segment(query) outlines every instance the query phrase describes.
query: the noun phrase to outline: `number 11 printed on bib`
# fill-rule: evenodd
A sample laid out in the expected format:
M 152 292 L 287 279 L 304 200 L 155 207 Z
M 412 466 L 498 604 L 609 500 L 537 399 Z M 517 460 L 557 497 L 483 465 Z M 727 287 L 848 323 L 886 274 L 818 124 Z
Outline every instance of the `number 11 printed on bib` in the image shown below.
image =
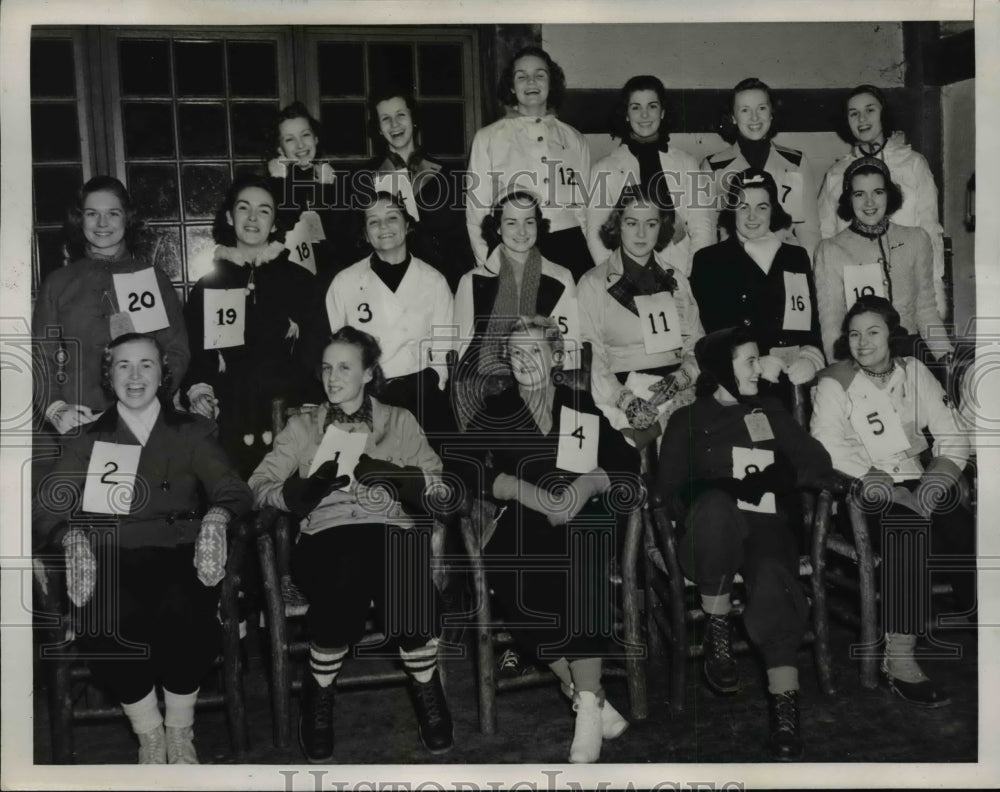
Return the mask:
M 657 354 L 677 349 L 682 346 L 682 338 L 680 330 L 680 318 L 675 300 L 669 292 L 663 291 L 650 296 L 639 295 L 634 298 L 642 328 L 645 351 L 649 354 Z

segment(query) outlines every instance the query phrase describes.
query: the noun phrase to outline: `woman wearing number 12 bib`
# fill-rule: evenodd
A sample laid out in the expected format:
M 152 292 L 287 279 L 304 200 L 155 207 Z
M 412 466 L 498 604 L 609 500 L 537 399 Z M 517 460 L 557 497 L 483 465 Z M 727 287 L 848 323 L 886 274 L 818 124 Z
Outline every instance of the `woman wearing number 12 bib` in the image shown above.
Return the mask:
M 924 673 L 914 657 L 916 638 L 928 628 L 921 620 L 929 616 L 931 574 L 927 568 L 914 568 L 921 563 L 913 549 L 922 547 L 928 556 L 965 556 L 964 564 L 952 563 L 943 578 L 951 581 L 959 613 L 975 623 L 975 550 L 974 517 L 963 502 L 957 485 L 970 455 L 970 444 L 942 387 L 926 367 L 913 357 L 895 355 L 906 341 L 897 310 L 883 298 L 867 296 L 857 301 L 847 313 L 834 352 L 840 360 L 821 372 L 813 397 L 812 434 L 829 450 L 835 469 L 859 479 L 857 496 L 866 513 L 873 545 L 882 550 L 882 616 L 885 635 L 882 671 L 893 693 L 914 704 L 931 708 L 948 704 L 949 696 Z M 934 440 L 928 449 L 927 434 Z

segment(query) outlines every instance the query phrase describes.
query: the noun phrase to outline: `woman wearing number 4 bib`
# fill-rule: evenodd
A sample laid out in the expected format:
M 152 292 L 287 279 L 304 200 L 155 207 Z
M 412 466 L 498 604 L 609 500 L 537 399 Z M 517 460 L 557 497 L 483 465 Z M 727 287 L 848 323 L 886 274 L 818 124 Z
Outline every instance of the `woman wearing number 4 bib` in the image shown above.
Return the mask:
M 739 668 L 732 654 L 731 596 L 734 574 L 741 572 L 748 592 L 743 621 L 750 639 L 762 655 L 767 672 L 770 712 L 769 753 L 777 760 L 799 759 L 803 751 L 799 725 L 797 651 L 805 631 L 809 606 L 798 583 L 798 543 L 789 523 L 789 513 L 795 513 L 795 488 L 816 482 L 830 472 L 830 456 L 775 399 L 757 398 L 761 368 L 756 344 L 746 327 L 714 331 L 697 342 L 696 353 L 701 372 L 695 402 L 671 415 L 661 446 L 658 487 L 674 519 L 682 526 L 681 563 L 686 575 L 697 584 L 706 618 L 704 674 L 709 686 L 719 693 L 732 693 L 740 689 Z
M 373 337 L 350 326 L 336 332 L 322 354 L 321 379 L 329 403 L 291 418 L 249 481 L 258 507 L 271 506 L 291 511 L 300 519 L 300 533 L 293 552 L 292 575 L 311 603 L 306 618 L 311 641 L 309 662 L 304 678 L 299 734 L 301 748 L 310 762 L 330 762 L 334 752 L 333 712 L 336 677 L 350 649 L 362 637 L 370 603 L 374 600 L 383 632 L 399 652 L 410 679 L 420 738 L 430 753 L 442 753 L 452 747 L 452 722 L 437 670 L 437 640 L 433 635 L 435 591 L 426 554 L 407 551 L 396 557 L 404 545 L 395 534 L 415 527 L 405 508 L 420 510 L 439 488 L 442 465 L 410 411 L 384 404 L 374 396 L 383 383 L 379 345 Z
M 93 420 L 114 401 L 102 388 L 99 376 L 102 351 L 111 340 L 129 331 L 151 332 L 167 352 L 176 376 L 183 377 L 189 362 L 188 342 L 181 307 L 168 276 L 157 267 L 146 264 L 135 253 L 142 226 L 123 183 L 107 176 L 96 176 L 81 188 L 77 204 L 70 208 L 65 227 L 70 264 L 51 273 L 41 285 L 34 310 L 32 335 L 39 344 L 42 380 L 35 385 L 35 397 L 47 420 L 61 436 Z
M 824 365 L 816 306 L 816 290 L 808 255 L 801 247 L 781 242 L 775 233 L 791 225 L 791 219 L 778 203 L 776 183 L 769 173 L 750 169 L 734 175 L 718 222 L 728 233 L 727 240 L 696 252 L 690 285 L 699 306 L 701 321 L 707 333 L 741 324 L 754 335 L 764 355 L 760 361 L 764 379 L 774 383 L 783 372 L 792 385 L 810 382 Z M 791 406 L 791 393 L 783 387 L 779 392 L 787 408 Z
M 507 560 L 507 569 L 492 570 L 489 582 L 505 611 L 524 626 L 511 628 L 521 649 L 532 654 L 561 680 L 563 693 L 574 701 L 576 721 L 569 762 L 597 762 L 603 740 L 618 737 L 629 725 L 605 698 L 601 683 L 601 658 L 609 649 L 611 618 L 605 585 L 610 558 L 594 554 L 578 555 L 575 549 L 600 547 L 612 553 L 619 514 L 626 513 L 639 493 L 637 454 L 600 414 L 588 393 L 555 384 L 563 338 L 553 318 L 517 319 L 503 345 L 516 385 L 488 398 L 471 423 L 469 437 L 482 439 L 477 446 L 483 463 L 475 471 L 476 483 L 486 470 L 485 496 L 500 505 L 494 533 L 485 548 L 487 568 L 491 557 Z M 509 558 L 535 559 L 529 568 L 510 571 Z M 536 562 L 542 558 L 569 560 L 570 568 L 558 564 L 547 570 Z M 555 614 L 555 624 L 536 624 L 538 613 Z M 570 614 L 588 614 L 582 622 Z
M 845 317 L 835 351 L 841 360 L 821 372 L 813 397 L 812 433 L 830 451 L 835 469 L 858 478 L 858 497 L 868 516 L 873 544 L 882 546 L 883 588 L 881 592 L 885 639 L 882 668 L 892 692 L 915 704 L 932 708 L 946 704 L 950 698 L 923 673 L 914 656 L 916 638 L 927 626 L 919 621 L 930 612 L 930 571 L 912 568 L 919 562 L 905 549 L 919 547 L 938 558 L 964 555 L 964 569 L 950 574 L 959 613 L 974 622 L 975 604 L 975 551 L 974 518 L 962 502 L 957 483 L 968 460 L 970 445 L 941 386 L 920 361 L 912 357 L 894 357 L 894 349 L 904 337 L 898 312 L 882 297 L 864 296 L 854 304 Z M 930 460 L 925 468 L 923 459 L 929 450 Z M 934 439 L 928 450 L 927 433 Z
M 832 360 L 833 346 L 848 308 L 861 296 L 872 295 L 887 298 L 899 314 L 902 325 L 915 343 L 925 344 L 935 358 L 944 358 L 953 351 L 935 302 L 931 241 L 923 228 L 900 226 L 888 219 L 901 206 L 902 196 L 899 186 L 893 182 L 888 167 L 881 159 L 867 157 L 853 161 L 845 170 L 837 213 L 851 225 L 833 237 L 822 241 L 816 251 L 815 272 L 821 333 L 827 357 Z
M 593 356 L 591 379 L 593 399 L 614 427 L 621 430 L 639 447 L 649 443 L 660 434 L 670 412 L 692 399 L 694 382 L 698 372 L 693 353 L 694 344 L 703 334 L 698 309 L 685 276 L 678 270 L 663 267 L 654 254 L 665 247 L 672 237 L 674 210 L 651 199 L 639 190 L 625 192 L 601 231 L 606 246 L 614 251 L 607 261 L 590 271 L 580 281 L 578 291 L 581 340 L 592 344 Z
M 40 482 L 35 504 L 37 538 L 65 551 L 69 600 L 82 611 L 79 623 L 93 627 L 77 639 L 96 677 L 114 692 L 139 739 L 139 764 L 197 764 L 193 740 L 194 707 L 201 679 L 208 673 L 221 648 L 221 632 L 216 613 L 226 558 L 226 528 L 231 519 L 246 514 L 251 508 L 251 492 L 233 469 L 216 438 L 215 424 L 203 418 L 174 411 L 168 399 L 170 376 L 167 357 L 154 336 L 130 333 L 115 339 L 104 352 L 100 378 L 116 403 L 68 444 L 54 471 Z M 155 686 L 163 686 L 166 715 L 161 718 Z
M 271 407 L 274 397 L 284 397 L 291 403 L 301 403 L 311 376 L 299 353 L 306 309 L 316 286 L 314 276 L 289 260 L 286 249 L 275 238 L 277 232 L 275 198 L 266 179 L 246 175 L 234 181 L 216 217 L 213 232 L 217 244 L 212 272 L 197 281 L 184 308 L 192 352 L 192 364 L 182 388 L 193 412 L 219 421 L 222 441 L 243 477 L 250 475 L 271 443 Z
M 387 379 L 379 398 L 385 403 L 405 408 L 414 415 L 433 442 L 454 428 L 448 398 L 442 393 L 447 382 L 446 356 L 453 343 L 453 298 L 443 274 L 408 252 L 408 236 L 416 225 L 398 196 L 379 191 L 363 212 L 364 238 L 373 253 L 338 274 L 326 294 L 325 305 L 331 333 L 349 325 L 374 336 L 382 349 L 381 367 Z

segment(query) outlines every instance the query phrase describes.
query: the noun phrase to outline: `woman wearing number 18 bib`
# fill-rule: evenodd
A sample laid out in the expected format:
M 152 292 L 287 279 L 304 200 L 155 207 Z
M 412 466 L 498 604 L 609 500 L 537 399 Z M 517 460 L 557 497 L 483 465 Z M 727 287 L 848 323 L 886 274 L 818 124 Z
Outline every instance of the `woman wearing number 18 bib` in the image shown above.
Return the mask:
M 39 542 L 62 550 L 66 558 L 68 595 L 78 612 L 78 647 L 89 656 L 91 670 L 122 706 L 139 740 L 139 764 L 197 764 L 193 741 L 194 708 L 199 686 L 221 649 L 221 631 L 216 609 L 225 568 L 227 524 L 251 510 L 251 491 L 230 464 L 216 437 L 216 424 L 201 417 L 175 411 L 169 401 L 170 374 L 168 358 L 154 336 L 130 333 L 115 339 L 105 351 L 100 369 L 102 382 L 116 402 L 67 445 L 53 472 L 41 481 L 34 505 Z M 155 686 L 162 685 L 166 714 L 161 718 Z M 134 475 L 134 486 L 127 488 L 128 474 Z
M 712 332 L 697 343 L 696 353 L 701 372 L 697 385 L 697 400 L 671 415 L 660 449 L 658 488 L 671 514 L 681 527 L 680 556 L 685 574 L 696 583 L 706 617 L 703 671 L 708 685 L 720 694 L 740 690 L 739 668 L 732 655 L 731 596 L 734 574 L 741 572 L 748 592 L 743 624 L 766 666 L 770 712 L 769 753 L 775 760 L 797 759 L 803 751 L 799 728 L 797 652 L 806 628 L 808 605 L 798 582 L 798 543 L 789 524 L 789 513 L 795 513 L 795 487 L 813 483 L 830 471 L 830 456 L 775 399 L 757 398 L 761 371 L 757 345 L 746 328 L 739 327 Z
M 305 315 L 315 289 L 315 276 L 290 260 L 283 244 L 276 240 L 276 199 L 266 178 L 246 175 L 235 180 L 216 216 L 213 232 L 217 244 L 212 272 L 198 280 L 191 292 L 184 310 L 192 352 L 192 364 L 182 388 L 193 412 L 218 420 L 223 444 L 243 477 L 248 476 L 269 448 L 272 437 L 272 399 L 282 396 L 291 403 L 301 403 L 311 377 L 300 353 Z
M 913 548 L 923 547 L 927 556 L 965 556 L 965 566 L 943 576 L 951 579 L 960 614 L 971 617 L 975 611 L 975 551 L 974 518 L 962 502 L 957 483 L 968 460 L 970 446 L 945 393 L 929 370 L 917 358 L 895 356 L 900 341 L 906 346 L 898 312 L 882 297 L 864 296 L 847 312 L 835 350 L 840 360 L 821 372 L 814 393 L 811 432 L 829 451 L 836 469 L 858 479 L 858 498 L 867 515 L 873 545 L 882 549 L 881 612 L 885 634 L 882 670 L 892 691 L 913 704 L 934 708 L 948 703 L 949 696 L 929 679 L 914 659 L 916 637 L 925 632 L 930 603 L 931 572 L 920 565 Z M 928 449 L 927 433 L 934 441 Z

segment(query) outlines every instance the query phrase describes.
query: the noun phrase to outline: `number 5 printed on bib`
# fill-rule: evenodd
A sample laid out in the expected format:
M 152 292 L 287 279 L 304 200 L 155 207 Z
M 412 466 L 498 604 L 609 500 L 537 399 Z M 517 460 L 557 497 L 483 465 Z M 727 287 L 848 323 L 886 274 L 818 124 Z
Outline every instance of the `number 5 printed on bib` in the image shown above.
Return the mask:
M 150 267 L 133 273 L 124 273 L 112 275 L 119 311 L 130 317 L 135 333 L 148 333 L 163 329 L 169 326 L 168 320 L 154 269 Z
M 679 314 L 675 300 L 669 292 L 663 291 L 650 296 L 639 295 L 634 298 L 642 328 L 645 350 L 649 354 L 657 354 L 680 348 L 682 344 Z
M 210 350 L 242 346 L 245 342 L 246 294 L 243 288 L 237 289 L 205 289 L 203 293 L 203 308 L 204 350 Z
M 774 462 L 774 452 L 767 449 L 735 447 L 732 448 L 733 466 L 733 478 L 741 480 L 751 473 L 762 471 Z M 740 510 L 771 514 L 776 514 L 775 495 L 769 492 L 764 494 L 757 505 L 737 499 L 737 505 Z
M 556 462 L 556 468 L 575 473 L 588 473 L 597 468 L 599 431 L 599 417 L 594 414 L 579 412 L 563 405 L 560 410 L 560 431 Z
M 142 447 L 138 445 L 130 445 L 96 441 L 92 450 L 85 483 L 82 507 L 84 511 L 95 513 L 124 515 L 130 513 L 135 495 L 135 479 Z
M 892 405 L 889 395 L 886 391 L 876 391 L 861 398 L 852 398 L 852 410 L 850 419 L 861 440 L 872 459 L 877 461 L 889 459 L 908 449 L 910 445 L 902 425 L 900 417 Z
M 565 354 L 563 362 L 563 369 L 567 371 L 580 368 L 580 362 L 581 348 L 580 341 L 578 303 L 576 298 L 568 296 L 565 289 L 551 315 L 556 322 L 562 334 Z

